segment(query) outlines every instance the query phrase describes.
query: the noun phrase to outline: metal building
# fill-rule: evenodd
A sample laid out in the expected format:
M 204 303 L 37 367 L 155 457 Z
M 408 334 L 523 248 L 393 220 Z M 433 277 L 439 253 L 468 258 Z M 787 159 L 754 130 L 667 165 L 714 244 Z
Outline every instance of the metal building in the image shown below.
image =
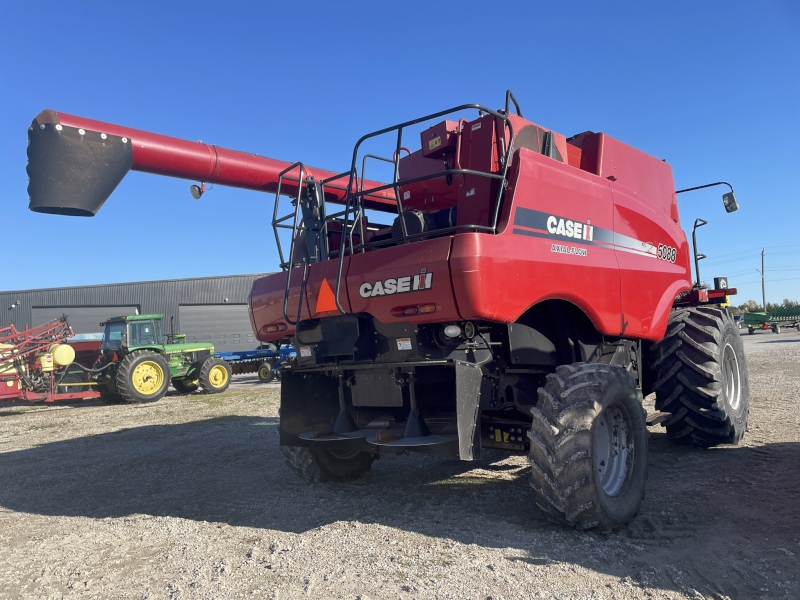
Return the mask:
M 247 298 L 253 282 L 263 274 L 211 277 L 31 290 L 0 292 L 0 327 L 8 326 L 12 322 L 19 328 L 40 325 L 66 314 L 75 333 L 98 333 L 104 331 L 100 323 L 110 317 L 131 314 L 159 313 L 164 315 L 163 330 L 186 334 L 186 341 L 212 342 L 218 351 L 231 351 L 257 348 L 258 343 L 252 332 L 247 306 Z

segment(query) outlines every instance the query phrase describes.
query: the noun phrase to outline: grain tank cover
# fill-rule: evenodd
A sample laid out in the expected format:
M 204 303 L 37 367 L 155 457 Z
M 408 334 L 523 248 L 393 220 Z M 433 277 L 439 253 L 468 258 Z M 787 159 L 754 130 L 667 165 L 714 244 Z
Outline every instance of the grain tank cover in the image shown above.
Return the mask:
M 94 216 L 130 169 L 133 163 L 132 143 L 130 139 L 101 132 L 61 125 L 57 112 L 45 110 L 36 117 L 28 131 L 28 184 L 29 209 L 36 212 L 74 216 Z

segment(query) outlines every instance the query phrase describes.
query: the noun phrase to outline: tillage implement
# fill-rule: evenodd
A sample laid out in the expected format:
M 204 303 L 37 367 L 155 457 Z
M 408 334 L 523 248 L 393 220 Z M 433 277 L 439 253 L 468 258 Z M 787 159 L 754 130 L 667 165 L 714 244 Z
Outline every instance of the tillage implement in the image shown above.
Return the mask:
M 370 133 L 357 140 L 346 171 L 338 173 L 50 111 L 38 115 L 29 129 L 29 209 L 46 213 L 93 217 L 130 169 L 193 180 L 192 194 L 200 199 L 208 182 L 275 194 L 271 218 L 282 271 L 255 281 L 248 301 L 253 330 L 260 341 L 295 345 L 298 356 L 281 370 L 280 449 L 293 469 L 311 479 L 347 480 L 361 476 L 379 455 L 413 451 L 469 461 L 480 458 L 485 448 L 529 455 L 533 501 L 554 520 L 583 529 L 609 530 L 626 524 L 636 513 L 644 493 L 647 474 L 648 423 L 663 425 L 669 438 L 702 446 L 739 443 L 747 427 L 748 375 L 739 332 L 724 304 L 734 289 L 709 289 L 692 279 L 692 254 L 679 221 L 677 194 L 725 182 L 676 191 L 670 165 L 608 135 L 589 131 L 568 137 L 525 119 L 512 93 L 507 92 L 503 110 L 470 103 Z M 654 391 L 658 413 L 647 418 L 641 399 Z M 728 213 L 738 209 L 732 187 L 722 198 Z M 697 266 L 696 230 L 706 221 L 695 221 L 693 255 Z

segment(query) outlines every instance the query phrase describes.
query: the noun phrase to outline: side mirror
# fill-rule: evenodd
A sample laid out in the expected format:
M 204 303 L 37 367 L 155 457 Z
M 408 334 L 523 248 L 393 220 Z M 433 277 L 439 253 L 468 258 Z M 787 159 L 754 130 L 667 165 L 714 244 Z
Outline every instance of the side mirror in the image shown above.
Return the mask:
M 739 207 L 737 202 L 733 191 L 726 193 L 722 196 L 723 202 L 726 212 L 731 213 L 737 211 Z
M 190 185 L 190 190 L 191 194 L 194 199 L 199 200 L 203 194 L 205 190 L 204 189 L 204 183 L 202 188 L 196 184 Z

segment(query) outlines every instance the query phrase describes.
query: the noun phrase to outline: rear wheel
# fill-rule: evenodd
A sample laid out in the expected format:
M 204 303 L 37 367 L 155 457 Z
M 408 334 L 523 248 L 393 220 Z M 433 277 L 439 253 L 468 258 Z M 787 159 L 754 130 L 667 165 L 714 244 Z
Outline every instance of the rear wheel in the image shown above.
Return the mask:
M 206 393 L 221 393 L 225 391 L 230 384 L 232 372 L 230 367 L 224 359 L 212 358 L 208 358 L 203 364 L 200 371 L 199 382 L 200 385 Z
M 280 449 L 286 458 L 287 465 L 301 477 L 314 481 L 347 481 L 360 478 L 364 473 L 370 470 L 376 455 L 372 453 L 360 451 L 344 452 L 337 452 L 315 448 L 280 445 Z
M 179 379 L 173 379 L 172 384 L 175 389 L 180 392 L 186 394 L 194 392 L 199 388 L 199 380 Z
M 60 380 L 60 385 L 58 388 L 58 393 L 79 393 L 90 389 L 89 386 L 79 385 L 68 385 L 71 384 L 78 384 L 88 382 L 88 377 L 84 372 L 77 370 L 73 370 L 67 372 Z
M 742 340 L 728 311 L 711 307 L 692 307 L 672 311 L 664 340 L 652 346 L 647 368 L 652 370 L 653 390 L 656 394 L 656 409 L 672 415 L 662 423 L 671 438 L 688 441 L 704 446 L 739 443 L 746 430 L 749 411 L 749 381 Z
M 120 361 L 115 380 L 117 390 L 124 400 L 129 403 L 139 403 L 154 402 L 162 398 L 166 393 L 169 383 L 169 369 L 167 361 L 162 355 L 150 350 L 140 350 L 128 354 Z
M 639 399 L 634 381 L 623 368 L 602 364 L 579 363 L 559 367 L 547 377 L 545 386 L 539 389 L 537 405 L 531 409 L 532 427 L 528 434 L 530 442 L 531 485 L 535 491 L 537 504 L 552 520 L 582 529 L 612 530 L 624 525 L 635 516 L 644 494 L 647 475 L 647 457 L 648 435 L 644 410 Z
M 262 383 L 266 383 L 270 382 L 274 379 L 275 375 L 272 365 L 268 362 L 263 362 L 258 370 L 258 375 L 259 379 Z

